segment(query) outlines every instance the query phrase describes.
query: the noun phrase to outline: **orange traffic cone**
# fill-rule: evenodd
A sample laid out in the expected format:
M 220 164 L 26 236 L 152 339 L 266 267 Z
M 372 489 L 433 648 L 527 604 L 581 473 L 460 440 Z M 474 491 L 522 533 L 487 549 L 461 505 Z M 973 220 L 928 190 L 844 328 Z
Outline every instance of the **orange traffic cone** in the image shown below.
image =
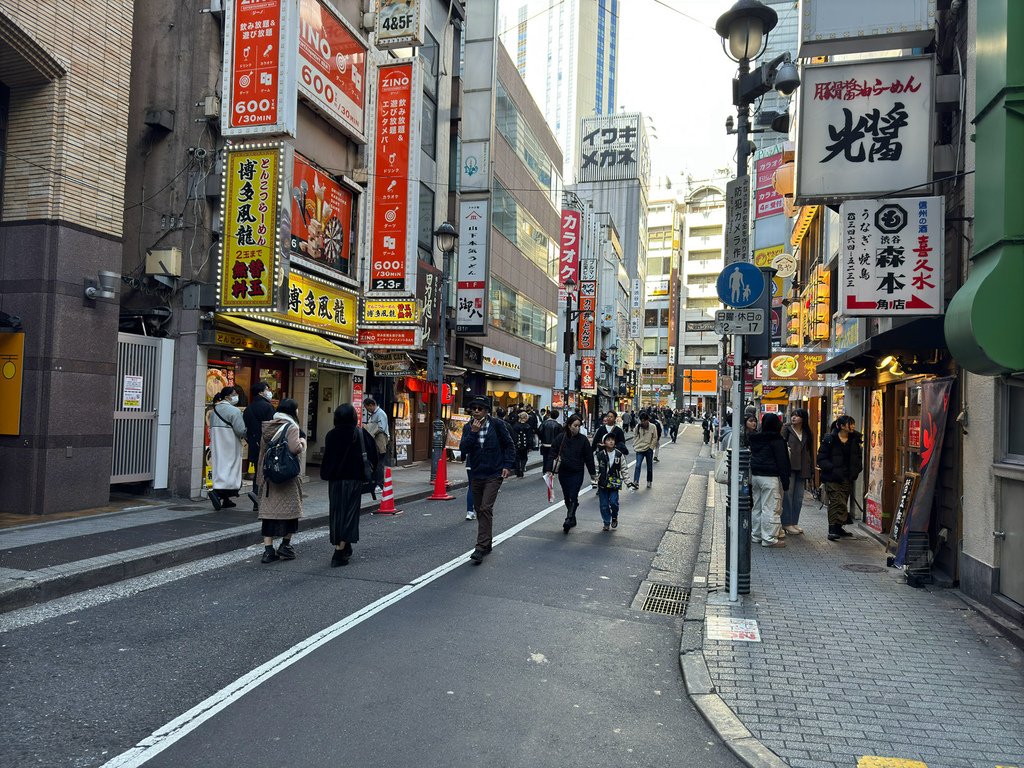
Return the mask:
M 394 502 L 392 479 L 391 471 L 390 467 L 386 467 L 380 506 L 374 514 L 394 515 L 401 514 L 401 511 L 396 509 Z
M 435 481 L 435 487 L 433 495 L 427 498 L 429 500 L 453 500 L 455 497 L 447 493 L 447 480 L 446 451 L 442 451 L 438 464 Z

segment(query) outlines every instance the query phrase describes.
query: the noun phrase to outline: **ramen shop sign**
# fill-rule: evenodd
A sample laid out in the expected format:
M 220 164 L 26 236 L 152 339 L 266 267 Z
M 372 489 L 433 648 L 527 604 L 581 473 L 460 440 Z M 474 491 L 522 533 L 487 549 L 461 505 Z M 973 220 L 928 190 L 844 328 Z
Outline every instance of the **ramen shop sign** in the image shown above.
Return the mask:
M 825 375 L 817 373 L 817 366 L 826 359 L 826 354 L 817 352 L 781 352 L 772 355 L 769 361 L 769 373 L 767 378 L 771 381 L 808 382 L 825 381 Z

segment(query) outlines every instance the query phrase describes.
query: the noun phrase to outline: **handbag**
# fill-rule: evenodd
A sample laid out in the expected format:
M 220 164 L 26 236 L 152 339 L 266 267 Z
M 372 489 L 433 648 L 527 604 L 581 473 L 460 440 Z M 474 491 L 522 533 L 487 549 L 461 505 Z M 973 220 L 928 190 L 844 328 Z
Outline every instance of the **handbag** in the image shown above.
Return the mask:
M 557 474 L 560 468 L 562 456 L 561 455 L 565 444 L 566 438 L 563 438 L 563 441 L 560 445 L 558 453 L 555 458 L 552 464 L 552 473 Z
M 714 479 L 716 483 L 727 485 L 730 481 L 730 476 L 728 458 L 728 451 L 724 449 L 719 451 L 715 459 Z
M 364 429 L 356 427 L 353 438 L 353 443 L 358 442 L 362 457 L 364 472 L 364 479 L 360 486 L 360 495 L 370 493 L 373 499 L 376 500 L 375 484 L 373 480 L 374 471 L 368 460 L 364 442 L 360 438 L 360 434 Z

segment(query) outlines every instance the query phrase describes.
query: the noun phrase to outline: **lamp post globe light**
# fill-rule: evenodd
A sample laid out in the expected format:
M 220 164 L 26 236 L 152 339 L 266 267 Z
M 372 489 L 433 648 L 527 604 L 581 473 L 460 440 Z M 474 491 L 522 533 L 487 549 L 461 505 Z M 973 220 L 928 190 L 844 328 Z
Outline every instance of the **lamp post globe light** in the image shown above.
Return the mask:
M 435 245 L 443 255 L 442 276 L 440 290 L 440 308 L 438 320 L 438 334 L 435 346 L 435 370 L 437 390 L 437 416 L 433 426 L 431 480 L 435 477 L 445 443 L 445 431 L 442 396 L 444 380 L 444 360 L 447 347 L 448 325 L 447 321 L 450 265 L 451 257 L 458 245 L 458 232 L 451 223 L 445 221 L 434 232 Z

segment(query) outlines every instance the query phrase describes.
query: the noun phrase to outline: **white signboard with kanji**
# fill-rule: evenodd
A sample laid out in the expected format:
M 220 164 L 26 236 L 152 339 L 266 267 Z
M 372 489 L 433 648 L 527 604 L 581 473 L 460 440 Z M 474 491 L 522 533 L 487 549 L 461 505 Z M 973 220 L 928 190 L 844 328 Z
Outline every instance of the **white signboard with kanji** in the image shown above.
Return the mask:
M 897 191 L 907 190 L 931 182 L 934 62 L 931 56 L 894 58 L 804 67 L 801 72 L 799 133 L 797 142 L 795 195 L 797 204 L 827 202 L 854 197 L 878 197 Z
M 576 179 L 581 182 L 623 180 L 638 180 L 648 184 L 650 173 L 650 153 L 647 135 L 643 125 L 643 116 L 638 113 L 622 113 L 613 115 L 602 115 L 583 118 L 579 135 L 579 165 Z
M 458 266 L 456 286 L 456 333 L 465 336 L 486 336 L 487 315 L 488 240 L 490 225 L 488 200 L 463 200 L 460 204 L 460 216 Z
M 939 315 L 943 314 L 944 197 L 916 197 L 845 202 L 839 210 L 844 233 L 840 276 L 840 313 L 845 316 L 898 316 Z

